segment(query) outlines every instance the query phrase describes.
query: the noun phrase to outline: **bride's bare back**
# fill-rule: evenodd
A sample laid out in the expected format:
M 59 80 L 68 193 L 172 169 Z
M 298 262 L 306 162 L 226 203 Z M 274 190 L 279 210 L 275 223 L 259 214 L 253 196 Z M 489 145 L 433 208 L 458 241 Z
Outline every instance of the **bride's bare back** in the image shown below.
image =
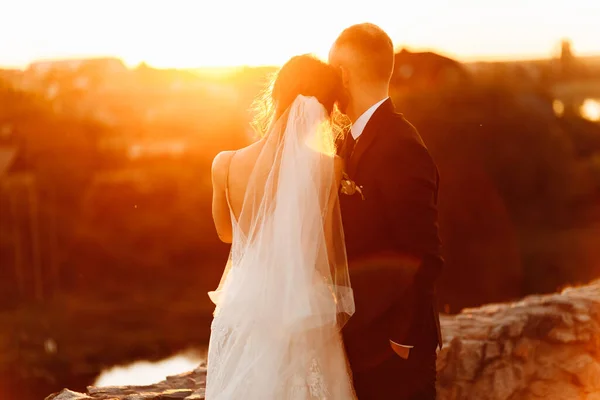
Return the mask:
M 253 184 L 257 184 L 257 176 L 262 176 L 266 182 L 272 164 L 268 157 L 269 162 L 265 163 L 265 152 L 269 151 L 265 147 L 266 141 L 264 138 L 259 141 L 236 151 L 225 151 L 218 154 L 213 161 L 212 173 L 213 193 L 213 201 L 212 205 L 213 217 L 219 238 L 226 243 L 232 243 L 232 216 L 238 222 L 244 203 L 246 193 L 251 175 L 255 176 Z M 334 168 L 334 182 L 339 186 L 343 169 L 343 160 L 335 155 Z M 259 158 L 265 165 L 256 165 Z M 260 169 L 264 167 L 264 174 L 260 174 Z M 275 150 L 272 155 L 275 157 Z
M 231 215 L 237 220 L 241 213 L 246 191 L 250 177 L 254 169 L 265 144 L 264 139 L 236 151 L 225 151 L 218 154 L 213 161 L 212 173 L 213 193 L 213 201 L 212 205 L 213 217 L 219 238 L 226 243 L 230 243 L 232 239 L 232 226 Z

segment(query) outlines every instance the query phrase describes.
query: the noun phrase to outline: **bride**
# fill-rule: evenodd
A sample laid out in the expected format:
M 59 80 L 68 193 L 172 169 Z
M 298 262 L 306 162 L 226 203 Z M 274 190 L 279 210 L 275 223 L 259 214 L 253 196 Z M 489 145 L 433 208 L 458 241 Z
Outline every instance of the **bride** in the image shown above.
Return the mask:
M 208 294 L 216 306 L 209 345 L 206 400 L 303 400 L 314 399 L 345 400 L 355 398 L 339 330 L 354 312 L 354 303 L 349 280 L 338 201 L 338 190 L 342 174 L 342 161 L 335 155 L 333 127 L 330 120 L 335 104 L 341 97 L 342 85 L 336 72 L 332 67 L 309 55 L 292 57 L 280 70 L 267 97 L 269 120 L 261 140 L 238 151 L 220 153 L 213 162 L 213 217 L 220 239 L 233 243 L 229 259 L 218 289 Z

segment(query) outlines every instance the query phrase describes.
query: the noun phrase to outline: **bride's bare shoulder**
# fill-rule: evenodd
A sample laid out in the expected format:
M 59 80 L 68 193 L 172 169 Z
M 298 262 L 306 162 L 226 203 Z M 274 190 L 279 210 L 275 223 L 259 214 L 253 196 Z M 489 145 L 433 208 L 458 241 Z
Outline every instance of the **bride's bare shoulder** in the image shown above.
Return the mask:
M 257 142 L 243 148 L 236 150 L 223 151 L 217 154 L 213 160 L 212 165 L 212 171 L 213 177 L 220 181 L 220 178 L 225 178 L 230 166 L 233 156 L 236 155 L 236 159 L 245 159 L 252 156 L 256 152 L 255 149 L 260 150 L 260 143 Z
M 235 153 L 235 151 L 223 151 L 218 153 L 213 160 L 211 170 L 213 183 L 218 185 L 225 182 L 227 173 L 231 159 Z
M 222 151 L 215 156 L 212 163 L 212 168 L 213 172 L 219 171 L 225 167 L 229 162 L 235 151 Z

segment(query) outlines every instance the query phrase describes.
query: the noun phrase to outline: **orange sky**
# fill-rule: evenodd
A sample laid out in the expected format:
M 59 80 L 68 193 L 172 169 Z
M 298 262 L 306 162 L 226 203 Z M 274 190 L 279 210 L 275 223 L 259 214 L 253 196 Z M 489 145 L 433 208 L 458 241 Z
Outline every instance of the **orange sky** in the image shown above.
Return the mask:
M 13 0 L 0 3 L 0 28 L 0 66 L 21 67 L 36 59 L 110 55 L 121 56 L 129 66 L 145 61 L 156 67 L 189 67 L 280 64 L 294 54 L 309 52 L 325 57 L 331 43 L 343 28 L 354 23 L 368 21 L 376 23 L 388 31 L 397 46 L 406 45 L 413 49 L 432 49 L 463 59 L 546 57 L 557 51 L 557 42 L 564 37 L 572 38 L 577 54 L 600 53 L 600 25 L 597 21 L 600 11 L 600 0 L 553 1 L 549 0 L 425 0 L 404 2 L 388 0 L 209 0 Z

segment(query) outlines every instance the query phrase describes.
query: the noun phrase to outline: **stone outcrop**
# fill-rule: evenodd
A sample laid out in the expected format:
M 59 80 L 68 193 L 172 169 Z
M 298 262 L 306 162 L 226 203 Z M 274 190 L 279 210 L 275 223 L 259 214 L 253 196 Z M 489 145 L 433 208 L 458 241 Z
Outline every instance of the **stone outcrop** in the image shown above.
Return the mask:
M 204 399 L 204 391 L 206 380 L 206 365 L 202 364 L 193 371 L 175 376 L 167 377 L 165 380 L 156 384 L 147 386 L 122 386 L 100 387 L 88 387 L 87 394 L 78 393 L 65 389 L 58 393 L 48 396 L 45 400 L 158 400 L 173 400 L 177 399 L 196 400 Z
M 587 286 L 566 289 L 562 293 L 542 296 L 530 296 L 516 303 L 489 305 L 475 309 L 467 309 L 458 315 L 443 318 L 445 348 L 440 353 L 438 363 L 438 386 L 440 399 L 449 400 L 475 399 L 484 400 L 532 400 L 536 399 L 557 400 L 600 400 L 600 281 Z
M 600 400 L 600 281 L 589 285 L 565 290 L 558 294 L 528 297 L 516 303 L 494 304 L 474 309 L 466 309 L 457 316 L 443 316 L 444 349 L 440 351 L 438 362 L 438 400 L 539 400 Z M 101 388 L 89 387 L 87 395 L 67 390 L 48 396 L 46 400 L 61 400 L 92 399 L 113 400 L 204 399 L 206 367 L 202 365 L 192 372 L 168 378 L 164 381 L 150 386 L 109 387 Z

